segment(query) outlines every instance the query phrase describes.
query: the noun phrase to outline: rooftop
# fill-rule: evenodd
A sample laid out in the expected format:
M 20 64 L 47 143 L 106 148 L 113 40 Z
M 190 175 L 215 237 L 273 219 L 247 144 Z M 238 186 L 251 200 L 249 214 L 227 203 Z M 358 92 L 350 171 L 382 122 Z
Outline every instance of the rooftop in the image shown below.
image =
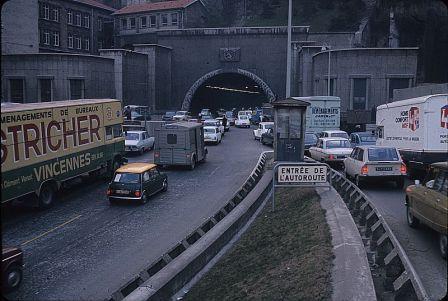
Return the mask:
M 145 3 L 130 5 L 122 8 L 114 13 L 114 15 L 130 14 L 135 13 L 155 11 L 166 10 L 185 8 L 199 0 L 173 0 L 169 1 L 150 3 Z
M 124 165 L 115 171 L 117 172 L 122 173 L 141 173 L 145 171 L 149 170 L 156 167 L 156 165 L 155 164 L 145 163 L 131 163 Z
M 116 9 L 106 5 L 102 3 L 95 0 L 73 0 L 71 1 L 76 2 L 90 6 L 91 6 L 102 9 L 107 10 L 111 12 L 115 12 L 116 10 Z

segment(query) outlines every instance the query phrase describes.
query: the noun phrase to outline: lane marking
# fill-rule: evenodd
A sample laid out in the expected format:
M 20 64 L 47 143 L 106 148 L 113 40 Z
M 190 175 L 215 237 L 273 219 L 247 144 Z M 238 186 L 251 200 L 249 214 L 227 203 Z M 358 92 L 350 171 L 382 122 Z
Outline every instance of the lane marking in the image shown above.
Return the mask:
M 68 224 L 81 217 L 83 215 L 78 215 L 71 219 L 58 226 L 47 231 L 29 240 L 22 243 L 21 242 L 21 246 L 23 246 L 46 235 Z
M 215 168 L 210 174 L 211 177 L 217 170 L 218 170 L 219 166 Z

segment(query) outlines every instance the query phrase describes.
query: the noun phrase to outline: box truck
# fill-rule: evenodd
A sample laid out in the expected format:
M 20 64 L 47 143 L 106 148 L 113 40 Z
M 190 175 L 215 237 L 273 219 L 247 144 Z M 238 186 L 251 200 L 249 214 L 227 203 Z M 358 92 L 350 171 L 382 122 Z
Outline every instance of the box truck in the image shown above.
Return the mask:
M 388 103 L 377 107 L 376 119 L 378 140 L 376 145 L 385 146 L 392 146 L 398 148 L 412 178 L 423 176 L 431 163 L 443 161 L 447 161 L 448 157 L 448 94 L 439 94 L 437 95 L 430 95 Z
M 306 114 L 306 131 L 309 132 L 319 133 L 326 130 L 340 130 L 340 110 L 341 98 L 334 96 L 309 96 L 307 97 L 292 97 L 295 99 L 308 102 L 311 104 L 307 109 Z
M 35 201 L 40 208 L 46 208 L 52 205 L 55 199 L 55 194 L 64 182 L 82 174 L 97 173 L 102 170 L 112 172 L 126 160 L 123 156 L 124 152 L 124 138 L 122 134 L 122 125 L 123 121 L 121 101 L 112 99 L 84 99 L 76 100 L 26 104 L 8 103 L 1 103 L 1 180 L 2 204 L 19 198 L 25 201 Z

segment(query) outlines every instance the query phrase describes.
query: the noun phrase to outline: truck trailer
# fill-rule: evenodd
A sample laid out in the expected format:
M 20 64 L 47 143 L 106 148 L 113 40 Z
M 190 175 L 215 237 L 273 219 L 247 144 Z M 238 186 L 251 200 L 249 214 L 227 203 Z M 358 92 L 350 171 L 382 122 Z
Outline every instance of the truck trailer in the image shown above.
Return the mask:
M 384 146 L 390 146 L 398 148 L 403 159 L 408 168 L 409 175 L 413 178 L 419 178 L 423 177 L 430 165 L 436 162 L 444 162 L 448 160 L 448 94 L 439 94 L 437 95 L 430 95 L 388 103 L 377 107 L 376 121 L 377 125 L 377 145 Z
M 113 99 L 83 99 L 77 100 L 22 104 L 14 103 L 1 103 L 1 178 L 2 204 L 19 198 L 27 202 L 32 201 L 42 208 L 50 207 L 54 202 L 56 192 L 65 181 L 86 174 L 97 173 L 102 170 L 111 173 L 126 160 L 123 156 L 124 152 L 124 138 L 122 134 L 122 127 L 123 119 L 122 114 L 121 101 Z

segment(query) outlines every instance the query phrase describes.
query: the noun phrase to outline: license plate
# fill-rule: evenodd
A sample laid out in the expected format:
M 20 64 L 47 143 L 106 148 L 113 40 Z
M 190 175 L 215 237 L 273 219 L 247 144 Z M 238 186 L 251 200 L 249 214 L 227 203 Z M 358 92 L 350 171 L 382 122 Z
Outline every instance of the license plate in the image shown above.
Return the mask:
M 376 167 L 376 171 L 392 171 L 392 167 Z
M 119 194 L 129 194 L 129 190 L 116 190 L 116 193 Z

